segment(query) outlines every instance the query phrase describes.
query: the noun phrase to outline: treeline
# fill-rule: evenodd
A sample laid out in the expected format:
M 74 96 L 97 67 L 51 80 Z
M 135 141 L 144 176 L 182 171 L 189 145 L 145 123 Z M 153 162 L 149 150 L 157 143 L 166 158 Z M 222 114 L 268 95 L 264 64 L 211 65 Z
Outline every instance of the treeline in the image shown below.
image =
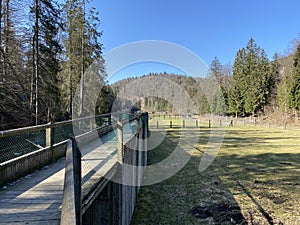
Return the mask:
M 226 106 L 226 113 L 236 116 L 243 116 L 256 115 L 262 113 L 266 113 L 267 108 L 269 113 L 275 111 L 279 111 L 287 113 L 294 113 L 296 121 L 300 105 L 300 44 L 298 40 L 291 54 L 281 57 L 278 53 L 274 53 L 273 60 L 269 60 L 264 49 L 258 46 L 252 38 L 251 38 L 246 46 L 242 48 L 236 53 L 230 85 L 224 85 L 222 80 L 225 79 L 224 74 L 221 73 L 219 68 L 222 67 L 216 57 L 211 64 L 211 75 L 216 77 L 219 81 Z
M 185 89 L 192 100 L 195 104 L 196 109 L 196 113 L 207 114 L 240 116 L 255 116 L 260 114 L 269 113 L 276 111 L 280 111 L 287 114 L 292 113 L 297 121 L 300 105 L 300 45 L 298 40 L 291 54 L 284 56 L 280 56 L 277 52 L 270 61 L 264 49 L 257 45 L 252 37 L 245 47 L 241 48 L 236 54 L 233 66 L 228 64 L 222 65 L 216 56 L 212 61 L 207 78 L 196 78 L 173 74 L 161 73 L 151 73 L 145 76 L 153 77 L 158 76 L 168 79 L 176 83 Z M 143 110 L 159 112 L 166 111 L 173 113 L 177 113 L 172 104 L 163 99 L 154 96 L 150 96 L 143 99 Z M 113 88 L 117 94 L 117 91 L 128 83 L 132 82 L 133 78 L 129 78 L 113 84 Z M 212 96 L 209 85 L 212 78 L 218 81 L 219 87 Z M 168 92 L 173 91 L 161 86 L 158 82 L 157 87 L 161 92 L 167 91 Z M 205 89 L 199 88 L 199 83 L 202 83 L 202 87 L 208 87 Z M 134 96 L 137 98 L 142 99 L 142 96 Z M 195 113 L 191 111 L 189 113 Z
M 99 39 L 102 34 L 98 29 L 100 22 L 96 8 L 90 7 L 90 3 L 83 0 L 68 0 L 61 4 L 53 0 L 36 0 L 32 1 L 8 0 L 0 0 L 0 115 L 0 129 L 8 129 L 16 127 L 46 123 L 59 120 L 70 119 L 72 115 L 72 100 L 76 89 L 88 66 L 96 59 L 100 62 L 98 69 L 104 71 L 103 61 L 101 57 L 102 49 Z M 103 88 L 103 96 L 109 90 Z

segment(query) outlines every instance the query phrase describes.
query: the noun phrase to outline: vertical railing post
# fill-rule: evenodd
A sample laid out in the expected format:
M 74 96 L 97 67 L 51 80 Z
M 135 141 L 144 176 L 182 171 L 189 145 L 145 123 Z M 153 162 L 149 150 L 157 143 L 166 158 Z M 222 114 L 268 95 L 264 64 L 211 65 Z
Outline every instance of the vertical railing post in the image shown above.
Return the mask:
M 123 130 L 123 124 L 121 120 L 121 115 L 119 115 L 119 117 L 117 121 L 117 138 L 118 142 L 117 155 L 117 160 L 119 167 L 119 175 L 120 177 L 118 186 L 118 202 L 117 204 L 119 209 L 119 213 L 118 224 L 124 224 L 125 220 L 125 210 L 126 212 L 125 205 L 125 198 L 124 200 L 125 195 L 124 195 L 126 188 L 123 184 L 124 175 L 123 161 L 124 163 L 124 149 Z
M 51 157 L 53 162 L 55 159 L 55 154 L 53 146 L 54 142 L 54 137 L 53 128 L 51 127 L 47 128 L 46 129 L 46 147 L 50 147 L 51 153 Z
M 75 199 L 75 206 L 77 222 L 76 225 L 81 225 L 82 221 L 81 209 L 81 168 L 81 154 L 79 149 L 74 139 L 72 142 L 73 157 L 74 173 L 74 181 Z
M 69 140 L 67 144 L 66 159 L 65 173 L 64 186 L 62 204 L 61 225 L 70 225 L 68 224 L 80 225 L 82 224 L 81 201 L 82 203 L 81 196 L 81 154 L 76 144 L 75 140 Z
M 143 139 L 144 145 L 143 149 L 144 153 L 144 166 L 148 165 L 147 164 L 147 160 L 148 156 L 147 157 L 148 151 L 147 153 L 148 146 L 147 148 L 148 142 L 147 144 L 148 136 L 148 113 L 146 113 L 148 112 L 144 113 L 143 118 L 144 116 L 144 132 Z
M 123 142 L 123 126 L 122 122 L 118 120 L 117 123 L 117 136 L 118 144 L 117 155 L 117 159 L 118 163 L 122 165 L 123 163 L 123 147 L 124 149 Z
M 138 138 L 138 166 L 139 170 L 138 183 L 139 188 L 137 189 L 140 189 L 142 177 L 143 171 L 143 153 L 144 155 L 143 148 L 143 129 L 142 118 L 143 114 L 140 114 L 139 117 L 139 123 L 141 123 L 141 127 L 140 132 Z M 158 122 L 157 120 L 157 124 L 158 126 Z
M 138 138 L 140 131 L 140 123 L 139 116 L 137 116 L 135 120 L 136 122 L 136 135 Z
M 90 130 L 93 130 L 94 128 L 94 117 L 93 119 L 89 119 L 89 122 Z

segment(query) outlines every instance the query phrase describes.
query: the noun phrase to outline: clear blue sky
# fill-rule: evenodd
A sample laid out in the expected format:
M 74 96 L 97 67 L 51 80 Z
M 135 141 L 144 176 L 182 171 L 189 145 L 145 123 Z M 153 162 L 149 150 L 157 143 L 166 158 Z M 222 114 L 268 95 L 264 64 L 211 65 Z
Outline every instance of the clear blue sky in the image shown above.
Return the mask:
M 233 63 L 236 52 L 247 44 L 248 40 L 253 37 L 257 44 L 266 50 L 268 57 L 271 58 L 276 51 L 283 54 L 293 39 L 299 37 L 300 29 L 300 0 L 294 0 L 193 0 L 94 0 L 92 3 L 100 13 L 101 24 L 99 29 L 103 31 L 103 35 L 100 40 L 104 47 L 104 53 L 118 46 L 131 42 L 145 40 L 160 40 L 172 42 L 190 49 L 198 55 L 209 65 L 216 55 L 223 64 L 230 62 Z M 159 66 L 154 66 L 152 70 L 159 71 Z M 134 68 L 127 70 L 134 73 Z

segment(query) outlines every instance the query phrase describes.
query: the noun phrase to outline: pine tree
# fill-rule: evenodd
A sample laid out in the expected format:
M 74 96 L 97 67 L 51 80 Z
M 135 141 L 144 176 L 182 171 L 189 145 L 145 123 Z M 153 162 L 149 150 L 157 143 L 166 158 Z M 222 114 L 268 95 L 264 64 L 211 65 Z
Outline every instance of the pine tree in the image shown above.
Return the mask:
M 215 114 L 224 115 L 226 112 L 226 105 L 228 101 L 227 97 L 228 95 L 228 91 L 226 87 L 226 81 L 225 76 L 223 72 L 223 67 L 217 57 L 215 57 L 211 63 L 210 68 L 210 75 L 218 81 L 220 88 L 219 86 L 218 91 L 213 98 L 212 105 L 212 112 Z
M 243 109 L 243 101 L 241 93 L 239 89 L 238 85 L 234 85 L 230 88 L 228 96 L 228 113 L 233 113 L 237 119 L 239 113 L 241 113 Z
M 62 49 L 59 38 L 59 32 L 62 26 L 59 6 L 51 0 L 36 0 L 31 8 L 32 19 L 34 17 L 34 23 L 32 27 L 33 35 L 31 48 L 29 48 L 27 53 L 28 57 L 28 70 L 32 70 L 31 83 L 31 109 L 34 111 L 32 106 L 35 105 L 35 123 L 39 124 L 41 119 L 44 122 L 48 122 L 55 119 L 59 113 L 59 103 L 60 95 L 58 87 L 59 86 L 58 73 L 60 69 L 60 63 L 59 58 Z
M 268 59 L 264 50 L 257 46 L 254 40 L 251 38 L 248 43 L 246 47 L 239 50 L 236 56 L 234 67 L 233 75 L 234 83 L 234 89 L 230 92 L 236 96 L 229 98 L 236 100 L 234 101 L 230 100 L 230 104 L 234 104 L 234 102 L 239 101 L 237 106 L 242 106 L 242 113 L 252 113 L 252 115 L 259 110 L 263 110 L 263 107 L 267 104 L 272 88 L 273 88 L 274 78 L 272 75 Z M 241 97 L 237 99 L 236 94 L 238 90 Z M 238 107 L 232 105 L 229 107 L 232 109 L 237 109 Z
M 218 82 L 221 83 L 223 78 L 222 69 L 222 65 L 217 57 L 215 57 L 211 63 L 210 68 L 210 75 L 217 79 Z
M 246 70 L 245 65 L 246 52 L 244 48 L 243 48 L 237 52 L 235 59 L 233 70 L 233 84 L 230 89 L 228 95 L 228 109 L 230 113 L 234 113 L 236 117 L 240 113 L 244 114 L 245 113 L 244 106 L 245 102 L 244 97 L 246 94 L 246 79 L 244 71 Z
M 279 58 L 280 58 L 278 53 L 275 53 L 273 57 L 273 61 L 271 63 L 271 71 L 270 75 L 272 76 L 272 79 L 270 79 L 270 86 L 274 88 L 271 89 L 270 98 L 270 102 L 273 107 L 277 107 L 279 104 L 278 98 L 279 92 L 279 85 L 281 82 L 280 67 Z
M 294 57 L 293 69 L 292 76 L 290 81 L 289 90 L 290 88 L 289 95 L 289 107 L 293 109 L 295 114 L 295 119 L 296 123 L 298 119 L 298 114 L 297 112 L 300 108 L 300 45 L 299 43 L 295 52 Z
M 85 70 L 97 59 L 99 63 L 99 70 L 104 71 L 101 55 L 102 51 L 102 46 L 99 42 L 99 38 L 101 37 L 102 33 L 98 31 L 97 26 L 99 25 L 100 21 L 98 17 L 98 13 L 95 8 L 91 8 L 86 15 L 85 0 L 68 0 L 64 6 L 66 17 L 65 26 L 66 32 L 64 41 L 65 47 L 65 58 L 62 64 L 62 70 L 60 74 L 62 80 L 67 81 L 63 83 L 61 88 L 62 92 L 62 100 L 64 104 L 65 110 L 71 118 L 73 110 L 73 100 L 77 86 L 78 86 L 80 81 L 83 82 L 80 84 L 81 90 L 81 104 L 83 104 L 83 94 L 85 91 L 83 90 L 85 77 L 84 78 Z M 84 115 L 84 112 L 79 113 Z
M 289 86 L 290 82 L 288 77 L 286 75 L 283 79 L 281 84 L 278 89 L 278 97 L 279 109 L 283 112 L 287 113 L 288 112 L 289 104 Z

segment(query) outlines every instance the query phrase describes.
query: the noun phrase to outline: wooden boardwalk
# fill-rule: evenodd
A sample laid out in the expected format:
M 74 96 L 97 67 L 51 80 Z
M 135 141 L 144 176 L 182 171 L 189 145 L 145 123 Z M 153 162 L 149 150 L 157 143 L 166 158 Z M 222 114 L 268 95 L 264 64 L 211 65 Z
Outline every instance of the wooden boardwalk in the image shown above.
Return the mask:
M 63 158 L 54 163 L 45 167 L 21 179 L 0 189 L 0 225 L 14 224 L 18 225 L 25 224 L 38 225 L 36 224 L 55 225 L 60 224 L 61 208 L 63 193 L 65 158 Z M 98 141 L 92 142 L 82 150 L 83 155 L 82 160 L 82 176 L 83 182 L 89 182 L 90 177 L 87 175 L 92 171 L 96 171 L 93 176 L 100 177 L 102 173 L 101 169 L 102 167 L 108 159 L 112 159 L 117 146 L 117 142 L 115 138 L 114 132 L 110 132 L 102 138 L 103 144 Z M 130 135 L 125 135 L 124 140 L 129 139 Z
M 65 160 L 62 158 L 55 163 L 35 172 L 8 186 L 0 191 L 0 224 L 42 224 L 42 223 L 51 225 L 60 223 L 60 217 L 62 198 L 63 191 L 64 173 Z

